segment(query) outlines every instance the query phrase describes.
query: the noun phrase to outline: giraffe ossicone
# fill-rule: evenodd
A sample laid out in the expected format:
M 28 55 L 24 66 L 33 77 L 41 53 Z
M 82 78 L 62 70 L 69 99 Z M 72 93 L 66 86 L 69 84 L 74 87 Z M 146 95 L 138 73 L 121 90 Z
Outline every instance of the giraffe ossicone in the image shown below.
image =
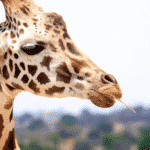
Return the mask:
M 12 113 L 14 98 L 22 91 L 27 91 L 40 96 L 60 98 L 69 97 L 77 97 L 83 99 L 89 99 L 96 105 L 102 108 L 108 108 L 114 105 L 116 100 L 120 100 L 122 96 L 122 92 L 120 87 L 116 80 L 112 75 L 108 74 L 102 70 L 91 61 L 87 55 L 86 55 L 75 46 L 67 31 L 66 25 L 62 17 L 55 13 L 45 13 L 42 8 L 36 5 L 33 0 L 1 0 L 5 9 L 6 21 L 0 24 L 0 97 L 0 150 L 4 150 L 9 149 L 18 150 L 20 149 L 14 132 L 14 119 Z

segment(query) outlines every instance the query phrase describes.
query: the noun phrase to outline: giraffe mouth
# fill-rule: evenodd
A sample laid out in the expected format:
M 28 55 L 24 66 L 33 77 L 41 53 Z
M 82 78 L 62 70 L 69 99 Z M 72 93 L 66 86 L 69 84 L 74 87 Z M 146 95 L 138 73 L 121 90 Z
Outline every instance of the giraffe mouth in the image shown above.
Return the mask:
M 109 93 L 105 92 L 102 91 L 100 92 L 94 90 L 92 90 L 88 93 L 89 97 L 89 98 L 92 102 L 94 104 L 99 107 L 103 108 L 107 108 L 111 107 L 115 104 L 116 100 L 117 99 L 121 99 L 122 95 L 122 93 L 117 93 L 119 94 L 108 92 Z
M 115 103 L 117 98 L 117 100 L 118 100 L 124 105 L 128 108 L 134 113 L 136 113 L 136 111 L 135 111 L 126 104 L 120 100 L 122 96 L 122 93 L 120 88 L 119 87 L 120 86 L 116 86 L 119 88 L 113 89 L 115 88 L 107 88 L 103 90 L 100 92 L 94 91 L 96 90 L 91 90 L 89 94 L 88 92 L 89 98 L 92 102 L 93 103 L 97 106 L 103 108 L 107 108 L 112 107 Z M 109 92 L 112 90 L 113 90 L 113 92 Z

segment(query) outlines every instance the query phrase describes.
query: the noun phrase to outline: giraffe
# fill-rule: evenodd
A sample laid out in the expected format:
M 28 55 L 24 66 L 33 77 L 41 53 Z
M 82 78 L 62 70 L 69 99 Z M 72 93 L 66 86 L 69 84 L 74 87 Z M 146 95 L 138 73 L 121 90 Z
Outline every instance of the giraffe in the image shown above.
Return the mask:
M 0 150 L 20 150 L 14 131 L 13 104 L 15 98 L 20 92 L 25 91 L 30 92 L 39 96 L 59 98 L 70 97 L 78 97 L 76 98 L 91 100 L 92 103 L 101 108 L 108 108 L 113 106 L 117 100 L 121 101 L 122 93 L 121 89 L 115 78 L 101 69 L 91 61 L 89 57 L 76 47 L 68 33 L 65 22 L 61 16 L 53 12 L 45 13 L 42 8 L 37 6 L 33 0 L 1 0 L 5 10 L 6 20 L 0 24 Z

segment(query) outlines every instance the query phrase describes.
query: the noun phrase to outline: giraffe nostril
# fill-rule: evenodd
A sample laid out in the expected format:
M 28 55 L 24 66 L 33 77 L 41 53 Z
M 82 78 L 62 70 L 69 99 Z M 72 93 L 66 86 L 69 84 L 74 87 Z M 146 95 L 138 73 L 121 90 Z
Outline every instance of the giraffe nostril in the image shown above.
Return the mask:
M 101 79 L 103 80 L 101 81 L 105 84 L 112 83 L 117 83 L 116 79 L 111 75 L 109 74 L 103 74 Z

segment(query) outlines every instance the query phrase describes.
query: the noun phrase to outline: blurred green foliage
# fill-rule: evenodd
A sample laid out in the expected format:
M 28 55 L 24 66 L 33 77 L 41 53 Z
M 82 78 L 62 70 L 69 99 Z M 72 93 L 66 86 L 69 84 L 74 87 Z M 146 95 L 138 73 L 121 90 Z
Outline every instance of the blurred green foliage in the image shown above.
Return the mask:
M 105 150 L 113 150 L 120 149 L 117 145 L 116 143 L 120 141 L 122 143 L 127 143 L 129 142 L 128 138 L 124 137 L 124 135 L 122 134 L 115 135 L 111 132 L 112 133 L 108 133 L 102 134 L 104 135 L 100 137 L 100 135 L 98 131 L 96 130 L 91 130 L 93 131 L 89 131 L 88 138 L 86 138 L 86 140 L 81 141 L 83 140 L 79 141 L 77 136 L 76 141 L 74 146 L 74 150 L 90 150 L 90 146 L 88 142 L 88 139 L 95 140 L 101 138 L 102 138 L 103 143 L 102 144 L 104 148 L 105 146 Z M 56 145 L 58 145 L 63 142 L 65 141 L 56 131 L 56 133 L 50 134 L 46 137 L 45 142 L 48 141 L 51 143 L 51 146 L 49 146 L 45 147 L 45 145 L 37 139 L 32 140 L 29 145 L 23 144 L 25 143 L 19 143 L 21 150 L 52 150 L 56 149 Z M 149 132 L 150 127 L 143 129 L 142 127 L 141 132 L 141 136 L 137 138 L 135 143 L 137 146 L 139 150 L 141 150 L 147 146 L 147 149 L 149 145 L 150 147 L 150 132 Z M 66 141 L 68 140 L 67 138 Z
M 150 126 L 143 128 L 140 129 L 141 133 L 140 137 L 136 139 L 136 142 L 139 148 L 139 150 L 145 150 L 143 149 L 147 150 L 145 149 L 150 149 Z
M 39 140 L 38 137 L 35 138 L 31 140 L 28 144 L 23 142 L 19 143 L 21 150 L 57 150 L 57 147 L 63 143 L 64 144 L 71 139 L 73 139 L 72 146 L 74 147 L 73 150 L 92 150 L 95 145 L 96 144 L 92 144 L 97 141 L 98 144 L 95 146 L 100 146 L 99 140 L 100 142 L 101 140 L 101 146 L 105 148 L 105 150 L 119 150 L 123 148 L 121 147 L 124 147 L 129 150 L 132 145 L 136 145 L 139 150 L 141 150 L 145 148 L 150 149 L 150 125 L 148 126 L 143 127 L 139 128 L 140 135 L 138 136 L 134 136 L 132 132 L 128 130 L 125 130 L 117 134 L 113 133 L 113 124 L 104 119 L 99 120 L 91 129 L 91 126 L 87 124 L 83 127 L 80 122 L 79 120 L 72 116 L 66 115 L 68 116 L 63 116 L 57 126 L 57 131 L 47 134 L 45 139 L 44 140 L 44 141 Z M 31 131 L 36 131 L 36 132 L 43 127 L 44 127 L 44 123 L 42 120 L 38 119 L 38 120 L 31 122 L 31 124 L 26 128 Z M 41 134 L 36 134 L 39 135 Z

